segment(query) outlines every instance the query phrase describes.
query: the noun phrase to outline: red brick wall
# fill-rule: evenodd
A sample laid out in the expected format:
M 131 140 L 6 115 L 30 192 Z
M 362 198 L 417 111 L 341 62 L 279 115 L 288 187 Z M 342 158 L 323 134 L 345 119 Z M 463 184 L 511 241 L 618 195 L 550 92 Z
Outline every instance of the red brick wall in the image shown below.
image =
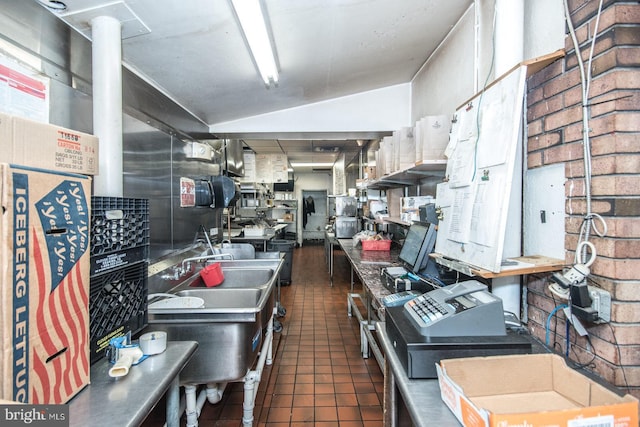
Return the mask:
M 611 383 L 631 391 L 636 396 L 640 397 L 640 4 L 636 1 L 610 1 L 605 1 L 599 24 L 592 67 L 593 78 L 589 95 L 590 130 L 592 162 L 592 211 L 603 216 L 608 226 L 607 236 L 601 238 L 596 236 L 589 239 L 596 247 L 598 256 L 591 268 L 591 284 L 610 290 L 612 297 L 612 320 L 610 324 L 588 326 L 592 343 L 570 331 L 571 349 L 570 358 L 579 363 L 588 363 L 590 369 Z M 566 56 L 528 78 L 527 95 L 528 167 L 533 168 L 556 163 L 564 163 L 566 176 L 566 212 L 565 256 L 567 264 L 572 264 L 580 226 L 586 209 L 584 179 L 580 74 L 572 41 L 567 34 L 565 46 Z M 547 316 L 561 301 L 553 298 L 548 290 L 549 276 L 528 277 L 528 304 L 529 330 L 544 341 Z M 593 33 L 598 5 L 598 0 L 570 0 L 569 5 L 583 57 L 586 62 Z M 551 323 L 550 339 L 558 351 L 565 352 L 565 316 L 560 313 Z

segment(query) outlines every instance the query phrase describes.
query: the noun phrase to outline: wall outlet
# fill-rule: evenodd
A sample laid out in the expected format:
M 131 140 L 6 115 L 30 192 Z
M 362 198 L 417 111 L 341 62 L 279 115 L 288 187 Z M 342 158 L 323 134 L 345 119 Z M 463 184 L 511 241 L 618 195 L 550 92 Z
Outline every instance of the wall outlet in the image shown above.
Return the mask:
M 592 286 L 588 286 L 589 293 L 592 300 L 591 306 L 598 314 L 598 318 L 596 323 L 606 323 L 610 322 L 611 318 L 611 295 L 608 291 Z

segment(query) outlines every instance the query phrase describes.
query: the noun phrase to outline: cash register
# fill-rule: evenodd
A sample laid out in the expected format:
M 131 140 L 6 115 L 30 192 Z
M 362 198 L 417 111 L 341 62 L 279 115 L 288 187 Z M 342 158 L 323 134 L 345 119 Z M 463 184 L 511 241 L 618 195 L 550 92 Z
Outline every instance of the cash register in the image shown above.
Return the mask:
M 475 280 L 470 280 L 435 289 L 420 295 L 399 306 L 386 308 L 385 325 L 387 334 L 409 378 L 437 378 L 435 364 L 441 360 L 450 358 L 532 353 L 531 341 L 527 337 L 506 329 L 502 300 L 489 292 L 487 286 Z

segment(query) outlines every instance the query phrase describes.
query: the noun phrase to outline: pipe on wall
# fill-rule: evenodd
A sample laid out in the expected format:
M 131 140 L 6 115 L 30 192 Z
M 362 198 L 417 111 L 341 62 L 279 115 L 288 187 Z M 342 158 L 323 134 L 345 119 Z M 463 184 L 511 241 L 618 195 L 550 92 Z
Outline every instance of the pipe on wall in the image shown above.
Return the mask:
M 99 174 L 94 177 L 94 194 L 98 196 L 117 197 L 123 197 L 123 130 L 122 107 L 122 65 L 121 24 L 119 20 L 108 16 L 98 16 L 91 21 L 93 43 L 92 48 L 93 109 L 93 123 L 94 133 L 99 139 Z

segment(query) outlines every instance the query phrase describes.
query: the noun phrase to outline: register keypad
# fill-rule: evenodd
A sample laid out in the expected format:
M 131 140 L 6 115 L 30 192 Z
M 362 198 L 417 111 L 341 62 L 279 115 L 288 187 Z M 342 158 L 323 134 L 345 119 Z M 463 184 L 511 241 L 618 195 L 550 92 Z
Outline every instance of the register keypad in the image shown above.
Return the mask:
M 426 294 L 424 294 L 410 301 L 405 304 L 405 309 L 410 316 L 416 323 L 418 327 L 423 328 L 443 317 L 448 313 L 447 309 Z

